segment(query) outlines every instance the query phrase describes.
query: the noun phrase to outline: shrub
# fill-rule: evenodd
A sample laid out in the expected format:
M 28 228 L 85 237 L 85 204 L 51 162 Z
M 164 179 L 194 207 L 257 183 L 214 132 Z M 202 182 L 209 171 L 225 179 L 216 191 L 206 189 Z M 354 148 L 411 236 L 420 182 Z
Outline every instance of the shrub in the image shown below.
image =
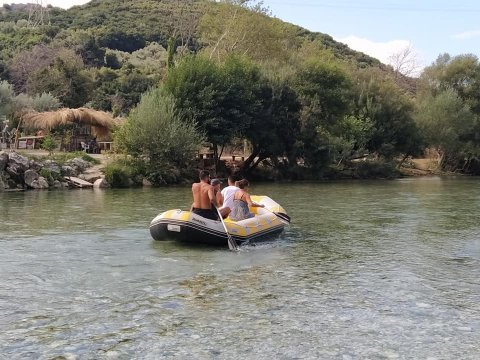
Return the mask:
M 49 152 L 49 156 L 50 155 L 54 152 L 53 151 L 57 146 L 57 145 L 54 139 L 51 135 L 46 135 L 43 140 L 41 146 L 41 148 Z
M 56 154 L 52 156 L 52 159 L 61 165 L 63 165 L 68 161 L 75 158 L 81 158 L 86 161 L 93 164 L 100 164 L 99 160 L 94 158 L 88 154 L 84 152 L 80 151 L 76 151 L 78 152 L 60 153 Z
M 100 164 L 100 162 L 99 160 L 94 158 L 88 154 L 83 152 L 81 152 L 81 155 L 79 157 L 86 161 L 91 163 L 94 164 Z
M 139 159 L 145 163 L 147 172 L 154 172 L 158 169 L 185 168 L 193 158 L 204 138 L 196 129 L 196 124 L 183 118 L 179 115 L 172 97 L 166 94 L 159 88 L 150 91 L 143 95 L 140 104 L 132 112 L 124 126 L 115 133 L 115 140 L 119 148 L 124 151 L 135 159 Z
M 161 185 L 174 184 L 179 182 L 182 180 L 181 171 L 177 169 L 173 168 L 163 167 L 165 168 L 158 168 L 151 171 L 147 174 L 147 179 L 154 185 Z
M 50 170 L 43 168 L 45 169 L 41 169 L 39 174 L 42 178 L 43 176 L 51 187 L 52 185 L 53 187 L 55 179 L 53 174 Z
M 129 187 L 131 183 L 131 179 L 132 173 L 130 168 L 125 165 L 127 164 L 117 161 L 109 164 L 105 167 L 104 171 L 106 180 L 112 187 L 117 188 L 122 188 Z

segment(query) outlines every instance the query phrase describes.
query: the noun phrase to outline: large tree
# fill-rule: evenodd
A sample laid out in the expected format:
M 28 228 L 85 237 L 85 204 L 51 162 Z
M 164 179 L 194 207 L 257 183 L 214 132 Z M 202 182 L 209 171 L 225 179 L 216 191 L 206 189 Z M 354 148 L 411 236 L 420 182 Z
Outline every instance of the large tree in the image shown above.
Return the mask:
M 443 54 L 437 58 L 436 62 L 425 69 L 420 78 L 419 85 L 419 94 L 429 93 L 434 95 L 450 88 L 454 89 L 457 93 L 472 109 L 476 113 L 480 113 L 480 63 L 478 59 L 475 55 L 460 55 L 452 58 L 449 54 Z
M 75 108 L 85 105 L 91 98 L 92 82 L 91 74 L 85 68 L 82 58 L 73 50 L 65 48 L 59 48 L 53 62 L 50 66 L 46 66 L 32 73 L 28 79 L 26 87 L 27 93 L 32 95 L 44 93 L 50 93 L 59 99 L 65 106 Z
M 471 136 L 476 124 L 476 118 L 471 110 L 453 89 L 448 89 L 433 96 L 431 95 L 422 97 L 419 101 L 416 118 L 419 125 L 424 134 L 429 145 L 437 148 L 440 154 L 440 164 L 444 169 L 451 170 L 456 170 L 458 167 L 467 166 L 470 161 L 480 155 L 478 142 Z
M 187 58 L 176 67 L 170 71 L 164 85 L 166 90 L 173 95 L 177 104 L 185 117 L 198 123 L 199 127 L 205 132 L 207 139 L 213 146 L 214 154 L 217 159 L 223 148 L 227 144 L 236 136 L 241 134 L 244 128 L 248 127 L 252 117 L 258 107 L 256 102 L 255 93 L 260 77 L 259 69 L 249 61 L 231 56 L 222 66 L 203 56 L 195 56 Z
M 473 55 L 462 55 L 451 58 L 449 54 L 443 54 L 430 66 L 426 68 L 419 81 L 417 120 L 430 145 L 435 147 L 440 151 L 442 168 L 449 170 L 460 170 L 470 172 L 480 173 L 480 64 L 477 57 Z
M 409 155 L 417 155 L 423 147 L 423 140 L 419 134 L 418 128 L 413 117 L 414 104 L 412 99 L 407 95 L 395 84 L 394 80 L 375 70 L 367 69 L 356 72 L 355 85 L 356 98 L 354 111 L 357 116 L 367 116 L 373 123 L 373 132 L 371 137 L 367 144 L 367 148 L 371 152 L 390 159 L 396 156 L 402 155 L 405 157 Z
M 295 78 L 295 88 L 298 93 L 302 103 L 301 118 L 302 127 L 301 138 L 303 150 L 303 158 L 306 166 L 318 170 L 324 168 L 334 160 L 337 151 L 334 139 L 337 135 L 336 131 L 338 122 L 349 113 L 349 107 L 351 100 L 351 84 L 347 74 L 340 64 L 333 60 L 320 59 L 308 61 L 300 68 Z
M 260 108 L 252 118 L 251 122 L 244 132 L 244 136 L 250 143 L 252 147 L 252 152 L 243 164 L 242 169 L 245 173 L 251 173 L 264 159 L 269 159 L 277 169 L 281 168 L 287 170 L 291 167 L 296 165 L 299 154 L 299 145 L 298 140 L 300 132 L 300 124 L 299 117 L 301 106 L 296 93 L 286 79 L 274 78 L 269 79 L 265 78 L 262 82 L 262 86 L 258 90 L 257 97 L 259 102 Z

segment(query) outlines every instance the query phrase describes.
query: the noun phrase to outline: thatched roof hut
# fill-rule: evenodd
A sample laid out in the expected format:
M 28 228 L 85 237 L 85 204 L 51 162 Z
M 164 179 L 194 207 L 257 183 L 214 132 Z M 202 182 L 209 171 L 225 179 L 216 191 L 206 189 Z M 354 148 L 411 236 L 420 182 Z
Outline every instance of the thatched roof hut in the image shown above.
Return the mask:
M 51 130 L 57 127 L 74 124 L 90 125 L 92 130 L 92 135 L 99 137 L 105 137 L 109 135 L 112 128 L 121 123 L 120 119 L 114 118 L 108 113 L 85 108 L 71 109 L 65 108 L 57 111 L 45 112 L 33 112 L 27 113 L 22 116 L 24 128 L 33 129 Z

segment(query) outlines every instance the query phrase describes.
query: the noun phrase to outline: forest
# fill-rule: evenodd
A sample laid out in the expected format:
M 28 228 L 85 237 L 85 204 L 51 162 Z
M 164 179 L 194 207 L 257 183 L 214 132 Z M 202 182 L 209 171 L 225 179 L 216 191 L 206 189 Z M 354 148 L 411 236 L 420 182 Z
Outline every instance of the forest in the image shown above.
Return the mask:
M 333 40 L 328 34 L 315 33 L 275 18 L 259 2 L 232 0 L 221 1 L 195 0 L 94 0 L 87 4 L 66 10 L 50 7 L 38 9 L 33 5 L 4 5 L 0 10 L 0 117 L 17 122 L 23 112 L 85 107 L 106 111 L 127 119 L 115 134 L 117 149 L 130 156 L 117 165 L 132 174 L 141 173 L 157 184 L 177 182 L 191 174 L 196 165 L 192 160 L 199 147 L 209 144 L 217 161 L 226 149 L 247 142 L 251 151 L 239 169 L 248 176 L 281 179 L 316 179 L 338 177 L 388 177 L 397 173 L 399 166 L 412 157 L 421 157 L 427 149 L 437 155 L 441 171 L 480 175 L 480 62 L 473 54 L 456 55 L 442 54 L 416 78 L 401 73 L 401 67 L 388 66 Z

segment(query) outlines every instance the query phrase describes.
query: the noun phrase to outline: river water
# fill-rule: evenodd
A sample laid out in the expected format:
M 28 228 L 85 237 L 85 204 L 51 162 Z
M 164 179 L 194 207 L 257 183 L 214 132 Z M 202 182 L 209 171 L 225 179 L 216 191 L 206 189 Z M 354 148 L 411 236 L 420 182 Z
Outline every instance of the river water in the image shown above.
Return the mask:
M 472 178 L 420 178 L 391 181 L 256 185 L 252 193 L 271 196 L 286 208 L 294 222 L 277 241 L 245 247 L 238 253 L 229 252 L 226 243 L 224 248 L 193 247 L 151 240 L 148 229 L 149 222 L 158 212 L 172 208 L 187 208 L 191 201 L 189 188 L 142 189 L 97 191 L 86 190 L 12 193 L 0 193 L 0 359 L 399 359 L 480 359 L 480 181 Z

